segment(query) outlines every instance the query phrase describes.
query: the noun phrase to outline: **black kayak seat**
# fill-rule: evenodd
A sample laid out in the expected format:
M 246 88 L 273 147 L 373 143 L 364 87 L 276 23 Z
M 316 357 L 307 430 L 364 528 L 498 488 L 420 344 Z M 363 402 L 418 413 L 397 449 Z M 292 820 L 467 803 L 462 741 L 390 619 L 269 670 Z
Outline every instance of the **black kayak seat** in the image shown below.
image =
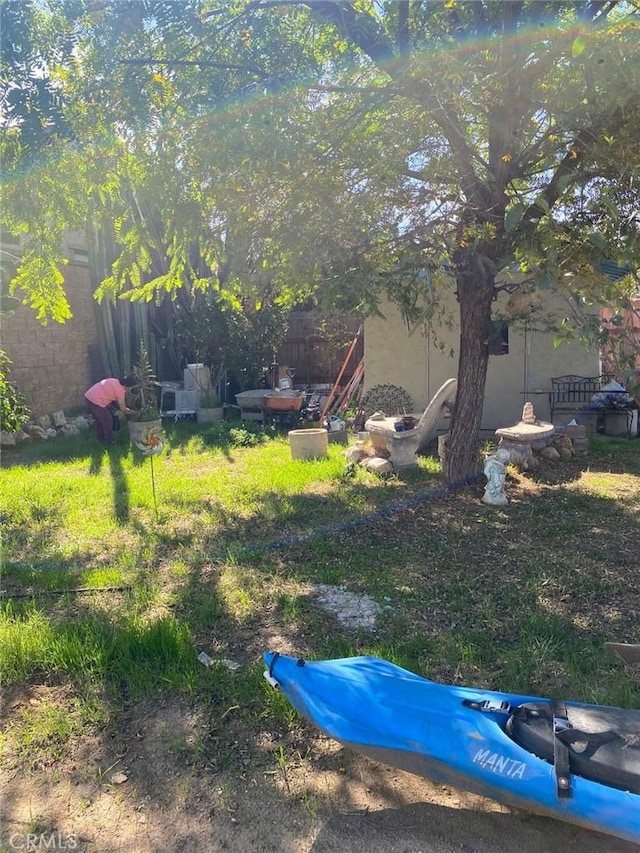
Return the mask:
M 568 752 L 570 771 L 576 775 L 618 789 L 640 794 L 640 711 L 598 706 L 578 706 L 564 705 L 566 716 L 563 726 L 554 733 L 554 714 L 552 702 L 534 702 L 523 704 L 513 709 L 506 725 L 507 734 L 520 746 L 542 759 L 554 764 L 555 737 L 565 745 Z

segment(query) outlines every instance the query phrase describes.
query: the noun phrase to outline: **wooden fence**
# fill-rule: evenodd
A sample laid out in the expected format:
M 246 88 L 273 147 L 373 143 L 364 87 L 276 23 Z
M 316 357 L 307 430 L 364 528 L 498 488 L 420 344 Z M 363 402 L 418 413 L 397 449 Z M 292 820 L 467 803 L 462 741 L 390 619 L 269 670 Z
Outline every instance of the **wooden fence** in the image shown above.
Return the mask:
M 340 372 L 350 347 L 362 322 L 361 318 L 354 316 L 328 317 L 317 312 L 294 312 L 291 316 L 287 336 L 277 355 L 278 363 L 294 370 L 295 385 L 332 384 Z M 364 353 L 364 335 L 361 333 L 342 377 L 341 384 L 345 384 L 352 376 Z

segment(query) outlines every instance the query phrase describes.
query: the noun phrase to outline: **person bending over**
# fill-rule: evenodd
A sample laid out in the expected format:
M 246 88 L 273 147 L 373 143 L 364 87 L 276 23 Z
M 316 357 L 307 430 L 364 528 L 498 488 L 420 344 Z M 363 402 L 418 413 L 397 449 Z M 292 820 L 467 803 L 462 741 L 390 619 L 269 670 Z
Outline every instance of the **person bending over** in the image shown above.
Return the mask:
M 113 418 L 111 409 L 109 408 L 111 404 L 117 404 L 120 411 L 126 414 L 135 414 L 135 411 L 126 406 L 125 397 L 127 389 L 135 385 L 135 378 L 127 376 L 121 379 L 113 378 L 106 378 L 96 383 L 87 390 L 84 396 L 89 409 L 95 420 L 97 436 L 100 441 L 107 445 L 112 444 L 113 432 Z

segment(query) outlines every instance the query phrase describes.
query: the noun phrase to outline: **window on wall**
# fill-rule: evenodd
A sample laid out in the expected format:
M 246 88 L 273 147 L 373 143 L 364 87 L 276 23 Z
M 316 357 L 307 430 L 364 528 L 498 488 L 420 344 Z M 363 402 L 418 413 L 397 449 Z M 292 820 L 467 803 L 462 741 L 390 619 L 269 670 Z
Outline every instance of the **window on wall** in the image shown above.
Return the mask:
M 509 353 L 509 330 L 507 321 L 497 320 L 492 320 L 490 323 L 488 339 L 489 355 L 504 355 Z
M 88 264 L 88 250 L 84 248 L 75 247 L 71 247 L 70 251 L 71 255 L 71 260 L 76 263 L 83 264 Z

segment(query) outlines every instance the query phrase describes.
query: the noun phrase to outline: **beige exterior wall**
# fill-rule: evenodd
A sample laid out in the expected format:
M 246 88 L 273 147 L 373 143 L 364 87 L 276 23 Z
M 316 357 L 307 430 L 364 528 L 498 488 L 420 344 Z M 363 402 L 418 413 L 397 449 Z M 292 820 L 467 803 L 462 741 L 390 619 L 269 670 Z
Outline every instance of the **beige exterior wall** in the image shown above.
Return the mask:
M 94 305 L 89 279 L 88 265 L 82 262 L 83 247 L 80 239 L 71 246 L 77 246 L 78 252 L 70 252 L 68 257 L 77 259 L 63 268 L 65 287 L 74 317 L 62 324 L 51 322 L 45 327 L 36 320 L 34 311 L 25 306 L 19 307 L 13 315 L 2 321 L 0 344 L 13 363 L 9 378 L 26 399 L 34 417 L 76 407 L 84 407 L 84 391 L 97 379 L 91 357 L 97 342 L 97 329 Z
M 551 377 L 567 374 L 595 376 L 600 373 L 599 353 L 593 349 L 587 349 L 575 342 L 565 342 L 555 349 L 552 334 L 509 325 L 509 354 L 490 356 L 481 429 L 489 431 L 518 422 L 521 418 L 523 403 L 529 400 L 533 403 L 536 416 L 544 421 L 549 418 L 548 392 Z M 415 412 L 421 413 L 443 382 L 457 376 L 459 341 L 457 322 L 452 329 L 440 327 L 426 337 L 417 329 L 410 335 L 396 307 L 387 303 L 381 307 L 386 319 L 372 317 L 365 322 L 365 391 L 378 384 L 392 384 L 404 388 L 412 397 Z M 545 304 L 546 313 L 567 314 L 565 303 L 557 297 L 554 303 L 550 298 Z M 457 304 L 452 296 L 449 304 L 453 315 L 457 319 Z M 541 388 L 543 393 L 532 393 Z

